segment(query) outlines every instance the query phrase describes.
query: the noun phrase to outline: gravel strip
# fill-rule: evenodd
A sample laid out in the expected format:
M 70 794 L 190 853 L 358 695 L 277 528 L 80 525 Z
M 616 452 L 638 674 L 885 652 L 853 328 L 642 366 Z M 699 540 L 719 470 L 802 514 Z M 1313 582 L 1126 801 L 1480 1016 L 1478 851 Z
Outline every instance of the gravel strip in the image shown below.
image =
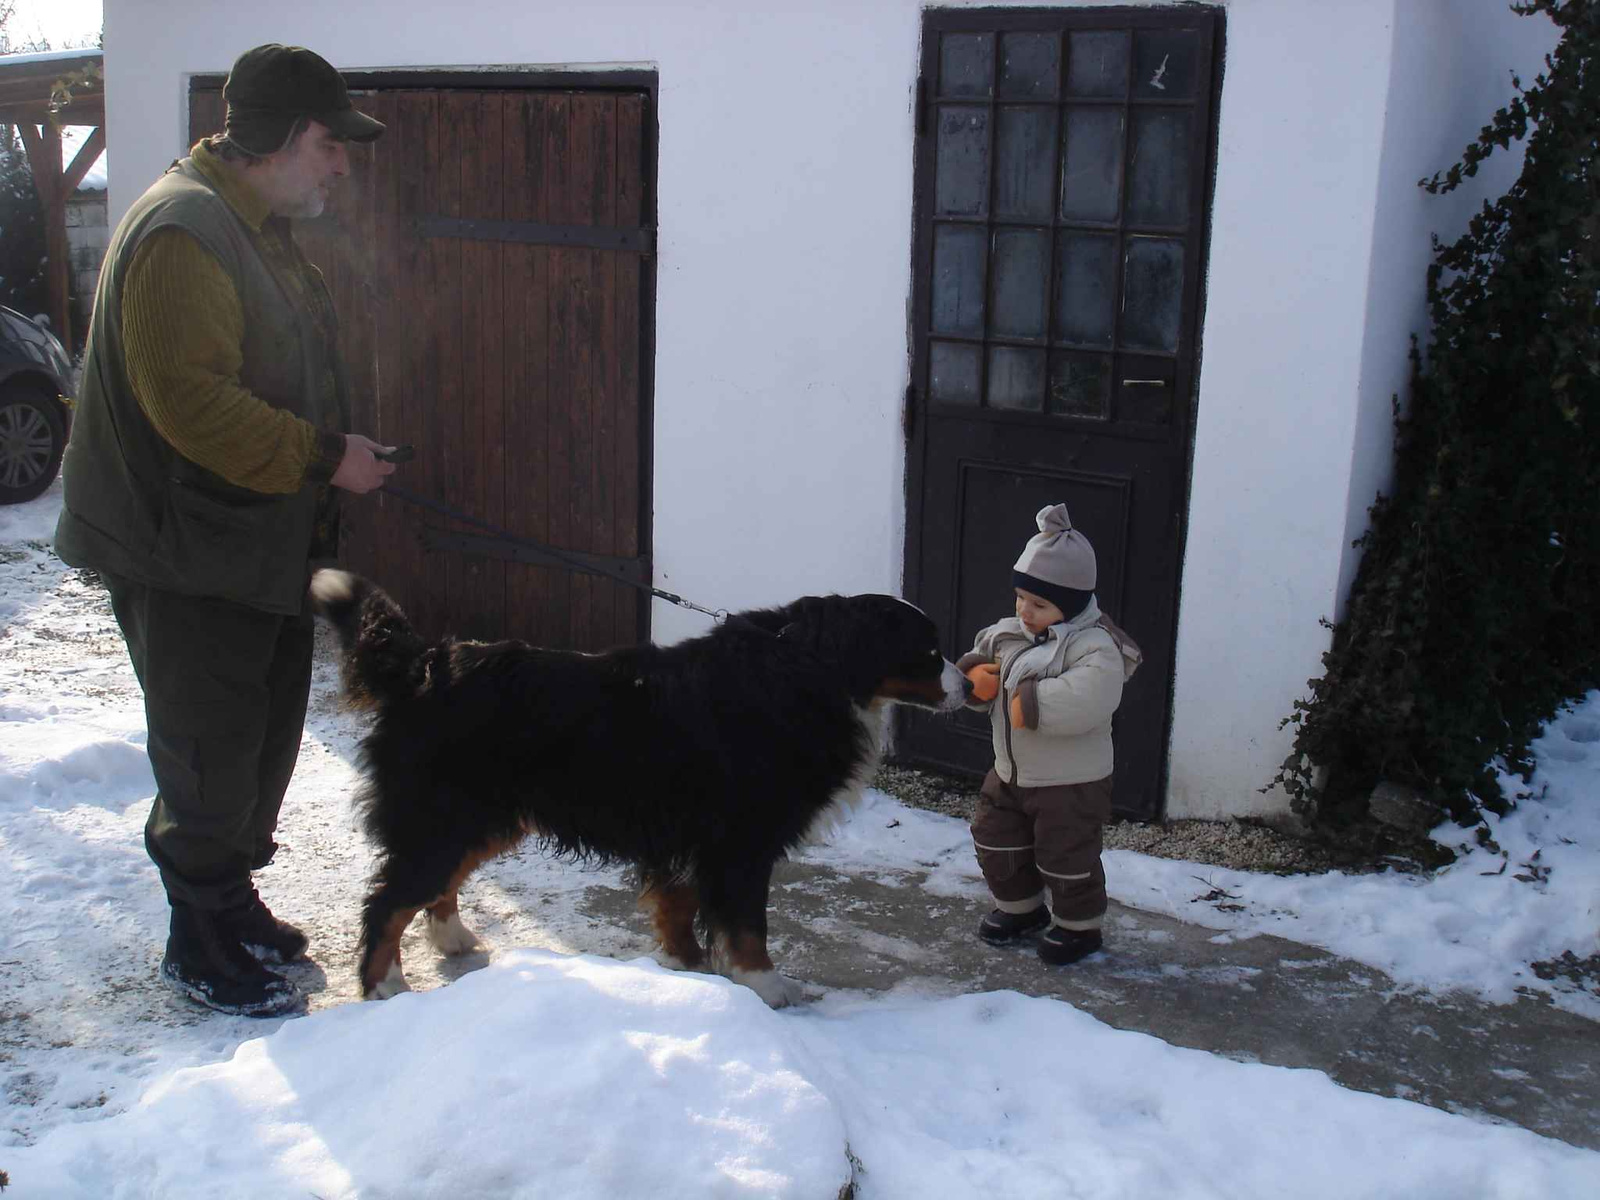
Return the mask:
M 1164 858 L 1190 861 L 1247 871 L 1277 874 L 1317 873 L 1333 869 L 1355 871 L 1407 866 L 1405 862 L 1386 857 L 1381 861 L 1365 861 L 1350 852 L 1339 853 L 1318 842 L 1289 835 L 1256 823 L 1179 820 L 1153 823 L 1118 821 L 1106 827 L 1104 845 Z M 978 782 L 907 766 L 886 764 L 879 769 L 873 786 L 912 806 L 970 821 L 976 803 Z

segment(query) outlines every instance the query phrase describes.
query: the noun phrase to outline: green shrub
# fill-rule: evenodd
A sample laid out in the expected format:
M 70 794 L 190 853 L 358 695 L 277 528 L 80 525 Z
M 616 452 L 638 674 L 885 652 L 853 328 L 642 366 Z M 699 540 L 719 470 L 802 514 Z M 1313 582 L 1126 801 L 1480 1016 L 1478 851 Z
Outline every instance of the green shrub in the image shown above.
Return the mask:
M 1563 703 L 1595 685 L 1600 657 L 1600 122 L 1600 0 L 1532 0 L 1512 6 L 1519 14 L 1546 14 L 1562 31 L 1557 48 L 1530 88 L 1513 78 L 1516 94 L 1447 173 L 1420 182 L 1431 193 L 1449 192 L 1494 152 L 1526 138 L 1525 164 L 1513 188 L 1474 217 L 1465 235 L 1448 247 L 1437 243 L 1427 279 L 1431 330 L 1426 356 L 1414 345 L 1409 409 L 1396 405 L 1396 461 L 1393 488 L 1374 505 L 1346 615 L 1334 628 L 1322 675 L 1284 723 L 1295 727 L 1294 750 L 1273 781 L 1289 792 L 1296 811 L 1328 826 L 1361 820 L 1373 785 L 1384 780 L 1410 786 L 1458 821 L 1471 823 L 1483 808 L 1502 813 L 1510 802 L 1497 781 L 1496 760 L 1527 778 L 1531 739 Z

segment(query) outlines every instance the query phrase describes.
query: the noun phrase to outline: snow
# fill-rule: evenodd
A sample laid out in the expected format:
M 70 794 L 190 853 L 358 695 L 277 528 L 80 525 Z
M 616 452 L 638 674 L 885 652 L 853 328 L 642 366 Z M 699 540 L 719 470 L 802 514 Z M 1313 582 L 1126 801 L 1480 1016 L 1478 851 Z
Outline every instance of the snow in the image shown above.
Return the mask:
M 368 860 L 349 808 L 361 719 L 336 705 L 334 672 L 319 661 L 301 763 L 284 808 L 284 851 L 265 885 L 277 912 L 308 927 L 319 964 L 301 969 L 315 996 L 309 1016 L 263 1021 L 224 1017 L 188 1006 L 155 981 L 166 911 L 141 835 L 152 792 L 138 691 L 99 589 L 49 553 L 60 483 L 37 502 L 0 509 L 0 879 L 0 1161 L 18 1197 L 814 1197 L 832 1200 L 853 1177 L 856 1196 L 1267 1197 L 1535 1197 L 1600 1195 L 1600 1155 L 1505 1125 L 1341 1088 L 1321 1072 L 1242 1063 L 1112 1028 L 1061 1001 L 1006 992 L 936 996 L 909 982 L 884 993 L 833 991 L 781 1012 L 720 977 L 669 971 L 642 955 L 643 943 L 597 934 L 575 906 L 587 888 L 621 879 L 519 852 L 485 868 L 462 897 L 493 951 L 444 966 L 406 944 L 413 992 L 379 1004 L 355 1003 L 348 942 Z M 1421 992 L 1467 991 L 1501 1004 L 1527 988 L 1598 1021 L 1594 996 L 1533 974 L 1530 961 L 1600 951 L 1600 692 L 1552 722 L 1538 744 L 1531 799 L 1487 828 L 1499 850 L 1477 846 L 1439 875 L 1263 876 L 1115 851 L 1106 864 L 1116 900 L 1216 930 L 1219 940 L 1269 933 L 1356 959 Z M 929 903 L 981 895 L 963 824 L 876 794 L 806 859 L 886 880 L 926 868 Z M 1211 888 L 1227 894 L 1227 912 L 1194 896 Z
M 63 169 L 70 167 L 81 147 L 93 130 L 84 126 L 65 126 L 62 130 L 62 147 Z M 108 151 L 102 151 L 85 175 L 79 186 L 79 191 L 104 190 L 108 187 Z
M 1600 1021 L 1600 996 L 1562 980 L 1541 980 L 1528 965 L 1571 951 L 1582 959 L 1600 952 L 1600 695 L 1599 690 L 1549 725 L 1534 746 L 1539 765 L 1530 784 L 1505 776 L 1506 789 L 1538 797 L 1503 818 L 1486 815 L 1486 828 L 1497 850 L 1478 845 L 1474 831 L 1446 823 L 1433 832 L 1436 840 L 1465 850 L 1454 863 L 1431 877 L 1403 873 L 1273 876 L 1116 850 L 1104 854 L 1109 895 L 1122 904 L 1217 930 L 1220 940 L 1268 934 L 1319 947 L 1383 971 L 1403 986 L 1432 992 L 1465 991 L 1495 1003 L 1512 1003 L 1520 990 L 1548 995 L 1557 1007 Z M 966 826 L 922 812 L 879 814 L 870 807 L 808 857 L 847 870 L 889 873 L 909 862 L 932 865 L 925 889 L 935 896 L 967 896 L 978 878 L 969 858 L 949 851 L 967 844 Z M 1222 892 L 1213 903 L 1197 902 L 1197 893 Z
M 39 64 L 69 61 L 90 57 L 102 57 L 102 52 L 95 49 L 63 49 L 57 50 L 9 54 L 3 56 L 6 63 L 14 66 Z

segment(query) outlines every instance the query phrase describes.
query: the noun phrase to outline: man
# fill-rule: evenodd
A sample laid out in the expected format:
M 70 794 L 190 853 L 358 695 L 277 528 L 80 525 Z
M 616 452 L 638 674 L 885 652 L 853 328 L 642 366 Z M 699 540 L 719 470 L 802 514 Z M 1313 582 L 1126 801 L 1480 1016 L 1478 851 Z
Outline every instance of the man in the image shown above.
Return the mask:
M 385 127 L 353 108 L 338 71 L 308 49 L 268 44 L 242 54 L 225 82 L 226 134 L 198 143 L 130 208 L 108 248 L 94 310 L 80 399 L 64 464 L 64 504 L 55 539 L 62 560 L 101 574 L 144 692 L 150 759 L 158 789 L 144 835 L 172 908 L 162 976 L 182 994 L 224 1012 L 264 1017 L 297 1009 L 305 998 L 291 981 L 264 965 L 303 958 L 308 938 L 270 913 L 250 879 L 273 858 L 278 814 L 299 750 L 311 674 L 312 625 L 305 599 L 311 564 L 336 552 L 339 492 L 367 493 L 393 471 L 380 444 L 347 431 L 349 406 L 330 293 L 291 237 L 289 220 L 319 215 L 335 181 L 348 173 L 348 142 L 372 142 Z

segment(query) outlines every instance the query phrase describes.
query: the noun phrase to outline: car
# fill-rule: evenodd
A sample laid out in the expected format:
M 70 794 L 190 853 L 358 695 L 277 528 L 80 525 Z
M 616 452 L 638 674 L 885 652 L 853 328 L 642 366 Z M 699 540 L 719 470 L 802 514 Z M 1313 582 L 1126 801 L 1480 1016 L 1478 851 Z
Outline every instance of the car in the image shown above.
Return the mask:
M 12 309 L 0 305 L 0 504 L 22 503 L 38 497 L 51 485 L 59 471 L 71 421 L 73 367 L 67 352 L 43 319 L 31 319 Z

